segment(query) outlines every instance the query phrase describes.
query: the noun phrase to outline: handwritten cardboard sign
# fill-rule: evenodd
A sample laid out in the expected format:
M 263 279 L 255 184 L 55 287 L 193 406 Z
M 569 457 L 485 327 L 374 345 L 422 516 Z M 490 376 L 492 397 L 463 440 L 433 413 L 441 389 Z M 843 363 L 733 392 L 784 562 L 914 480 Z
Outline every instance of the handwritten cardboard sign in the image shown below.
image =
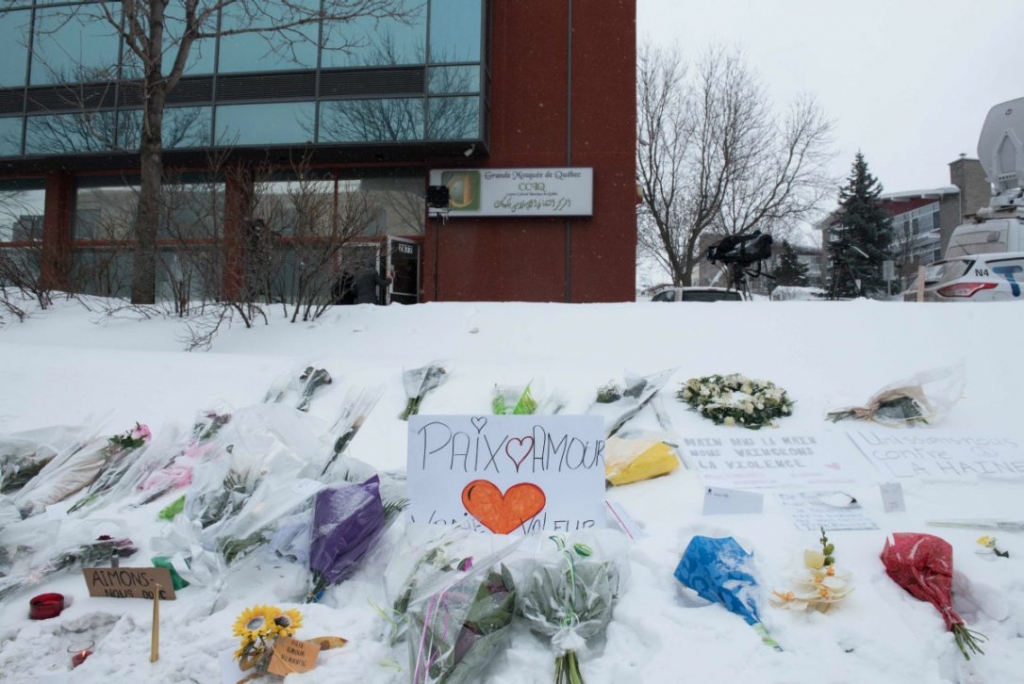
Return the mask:
M 605 526 L 603 421 L 597 416 L 555 416 L 414 416 L 409 420 L 407 477 L 408 517 L 411 522 L 444 525 L 465 525 L 475 530 L 502 534 L 547 531 L 567 531 Z
M 1010 437 L 972 433 L 937 432 L 929 429 L 871 430 L 864 429 L 847 431 L 849 438 L 886 480 L 915 479 L 970 480 L 990 478 L 1024 478 L 1024 452 L 1021 441 Z
M 174 600 L 176 597 L 169 570 L 165 568 L 151 567 L 106 567 L 104 568 L 83 568 L 83 573 L 90 596 L 99 597 L 153 599 L 155 585 L 160 584 L 159 596 L 160 600 Z
M 681 440 L 677 451 L 690 469 L 698 472 L 704 484 L 740 489 L 792 486 L 804 487 L 825 484 L 847 484 L 860 482 L 866 479 L 854 451 L 842 440 L 829 435 L 798 433 L 781 430 L 751 432 L 746 430 L 732 429 L 717 431 L 714 437 L 690 436 Z
M 275 641 L 271 658 L 267 670 L 271 674 L 283 677 L 293 673 L 307 672 L 315 668 L 320 648 L 318 643 L 311 641 L 304 641 L 283 636 Z

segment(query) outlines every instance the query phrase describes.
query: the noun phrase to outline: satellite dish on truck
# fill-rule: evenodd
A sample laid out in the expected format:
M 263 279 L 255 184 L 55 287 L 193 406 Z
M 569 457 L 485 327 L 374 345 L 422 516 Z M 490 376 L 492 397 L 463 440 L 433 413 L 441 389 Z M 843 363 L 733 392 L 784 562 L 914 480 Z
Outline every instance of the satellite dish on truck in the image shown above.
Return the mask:
M 978 158 L 992 187 L 993 196 L 990 206 L 993 211 L 1022 205 L 1020 198 L 1022 185 L 1024 187 L 1024 97 L 995 105 L 989 112 L 982 129 L 978 145 Z

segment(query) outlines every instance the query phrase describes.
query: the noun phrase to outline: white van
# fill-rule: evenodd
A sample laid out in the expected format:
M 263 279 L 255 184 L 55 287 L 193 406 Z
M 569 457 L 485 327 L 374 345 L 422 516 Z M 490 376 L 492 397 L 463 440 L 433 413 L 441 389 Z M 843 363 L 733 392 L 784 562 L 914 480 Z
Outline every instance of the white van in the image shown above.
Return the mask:
M 944 258 L 951 259 L 972 255 L 1024 251 L 1024 220 L 1017 217 L 1009 217 L 986 220 L 982 222 L 958 225 L 952 233 Z

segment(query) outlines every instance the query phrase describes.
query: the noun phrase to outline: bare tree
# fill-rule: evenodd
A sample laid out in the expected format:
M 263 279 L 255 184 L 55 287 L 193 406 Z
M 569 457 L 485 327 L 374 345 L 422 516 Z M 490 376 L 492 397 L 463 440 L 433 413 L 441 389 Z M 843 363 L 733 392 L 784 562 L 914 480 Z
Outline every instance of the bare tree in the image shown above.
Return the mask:
M 690 285 L 701 255 L 702 237 L 731 235 L 757 229 L 774 234 L 812 216 L 835 183 L 827 174 L 831 125 L 814 102 L 805 98 L 795 103 L 781 120 L 775 116 L 766 92 L 738 54 L 712 48 L 695 65 L 686 64 L 678 51 L 647 47 L 640 50 L 637 82 L 638 124 L 637 180 L 644 195 L 638 222 L 640 256 L 652 258 L 670 275 L 675 285 Z
M 362 19 L 391 19 L 406 21 L 419 11 L 402 0 L 325 0 L 321 3 L 308 3 L 301 0 L 281 0 L 269 3 L 258 0 L 188 0 L 173 4 L 168 0 L 121 0 L 116 3 L 86 3 L 67 6 L 68 15 L 89 21 L 106 21 L 122 39 L 130 56 L 129 62 L 140 74 L 138 85 L 143 105 L 139 138 L 140 186 L 133 225 L 134 251 L 131 292 L 133 303 L 154 303 L 156 294 L 157 230 L 161 204 L 160 195 L 163 178 L 164 116 L 168 94 L 175 88 L 183 75 L 193 48 L 198 42 L 231 35 L 255 34 L 265 38 L 268 49 L 285 58 L 293 57 L 300 44 L 316 43 L 319 33 L 307 29 L 322 22 L 333 26 L 330 49 L 345 51 L 357 46 L 336 28 Z M 222 12 L 229 12 L 232 20 L 226 27 L 220 22 Z

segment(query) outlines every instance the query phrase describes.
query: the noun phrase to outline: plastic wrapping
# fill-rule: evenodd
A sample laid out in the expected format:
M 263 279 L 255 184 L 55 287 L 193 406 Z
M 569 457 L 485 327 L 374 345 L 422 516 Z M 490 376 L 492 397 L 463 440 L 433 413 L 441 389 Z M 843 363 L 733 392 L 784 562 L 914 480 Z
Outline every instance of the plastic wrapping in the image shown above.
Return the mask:
M 407 400 L 407 405 L 400 418 L 405 421 L 412 415 L 418 414 L 422 401 L 428 393 L 444 384 L 450 376 L 450 371 L 443 363 L 435 361 L 428 365 L 420 368 L 403 371 L 403 384 Z
M 491 407 L 493 415 L 554 415 L 560 413 L 566 405 L 566 401 L 561 392 L 547 392 L 543 384 L 530 382 L 524 386 L 506 386 L 496 385 L 493 390 Z
M 613 485 L 621 485 L 654 478 L 670 473 L 678 467 L 680 462 L 673 445 L 654 437 L 631 439 L 612 437 L 605 442 L 605 479 Z
M 761 623 L 756 596 L 759 586 L 754 577 L 752 557 L 733 537 L 715 538 L 693 536 L 673 574 L 680 583 L 696 592 L 702 598 L 711 602 L 721 604 L 731 612 L 738 615 L 757 630 L 766 644 L 780 651 L 779 646 L 768 636 L 767 631 Z
M 555 681 L 582 681 L 578 657 L 580 653 L 586 653 L 596 639 L 603 635 L 611 619 L 613 606 L 628 577 L 625 537 L 612 529 L 577 534 L 567 537 L 551 536 L 528 558 L 513 565 L 518 590 L 518 611 L 528 622 L 532 630 L 550 638 L 555 655 Z
M 484 671 L 508 646 L 511 636 L 511 626 L 516 604 L 516 590 L 512 576 L 500 560 L 509 551 L 505 550 L 476 563 L 462 562 L 455 569 L 442 573 L 437 582 L 417 582 L 411 590 L 407 613 L 409 626 L 406 636 L 410 654 L 411 681 L 415 684 L 467 684 L 485 681 Z
M 588 414 L 599 415 L 604 419 L 606 437 L 613 436 L 630 420 L 644 409 L 664 386 L 674 372 L 674 368 L 644 377 L 627 377 L 625 387 L 621 387 L 612 382 L 598 390 L 595 403 L 588 409 Z
M 85 428 L 77 426 L 52 426 L 0 436 L 0 493 L 10 493 L 23 487 L 59 453 L 81 440 L 85 433 Z
M 107 462 L 111 454 L 110 446 L 105 438 L 92 438 L 86 442 L 74 444 L 55 456 L 39 473 L 11 497 L 25 516 L 40 514 L 47 506 L 61 501 L 85 488 L 94 481 Z
M 850 407 L 830 411 L 826 417 L 834 422 L 848 418 L 873 421 L 888 427 L 908 426 L 918 424 L 933 424 L 942 420 L 951 412 L 953 406 L 962 396 L 965 385 L 965 372 L 962 364 L 927 371 L 887 386 L 871 397 L 865 407 Z

